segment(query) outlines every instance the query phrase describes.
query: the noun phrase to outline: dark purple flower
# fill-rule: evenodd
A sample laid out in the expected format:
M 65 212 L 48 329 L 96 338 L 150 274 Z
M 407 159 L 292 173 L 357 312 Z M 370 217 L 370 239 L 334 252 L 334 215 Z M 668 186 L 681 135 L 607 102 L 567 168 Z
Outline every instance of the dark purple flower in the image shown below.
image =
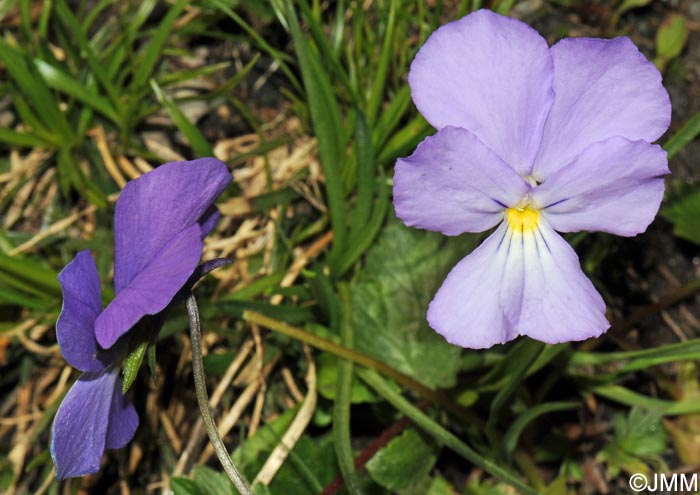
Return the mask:
M 394 181 L 394 204 L 398 216 L 408 225 L 453 235 L 498 227 L 483 244 L 454 267 L 428 307 L 427 322 L 450 342 L 464 347 L 483 348 L 524 335 L 549 343 L 580 340 L 599 335 L 608 328 L 604 301 L 581 270 L 575 251 L 555 232 L 602 231 L 630 237 L 644 231 L 656 215 L 664 192 L 663 174 L 668 173 L 666 153 L 653 143 L 669 127 L 671 107 L 659 73 L 628 38 L 602 39 L 564 39 L 551 47 L 531 26 L 483 9 L 437 29 L 418 52 L 408 74 L 413 99 L 421 114 L 439 131 L 422 142 L 412 156 L 397 160 Z
M 123 339 L 113 345 L 145 316 L 151 315 L 157 326 L 163 313 L 179 292 L 197 277 L 218 264 L 197 268 L 203 247 L 203 240 L 218 220 L 218 212 L 212 203 L 231 182 L 231 176 L 225 164 L 213 158 L 165 164 L 126 185 L 117 202 L 115 212 L 115 299 L 102 310 L 100 283 L 96 264 L 89 251 L 82 251 L 58 274 L 65 301 L 56 325 L 57 337 L 64 359 L 83 373 L 66 395 L 57 413 L 52 430 L 51 453 L 59 480 L 97 472 L 105 449 L 121 448 L 131 440 L 138 424 L 138 417 L 132 404 L 122 393 L 122 382 L 116 361 L 124 355 Z

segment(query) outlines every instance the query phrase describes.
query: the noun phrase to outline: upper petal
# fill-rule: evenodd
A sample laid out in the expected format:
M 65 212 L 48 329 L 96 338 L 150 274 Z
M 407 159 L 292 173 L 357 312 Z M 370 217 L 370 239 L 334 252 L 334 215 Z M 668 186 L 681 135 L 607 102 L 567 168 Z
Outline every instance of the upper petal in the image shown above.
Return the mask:
M 430 304 L 427 313 L 427 320 L 430 326 L 444 337 L 450 343 L 469 348 L 487 348 L 499 343 L 504 343 L 516 337 L 518 333 L 513 323 L 519 315 L 522 296 L 522 251 L 510 249 L 513 232 L 504 223 L 475 250 L 456 265 L 450 272 Z
M 545 221 L 540 221 L 537 228 L 524 235 L 523 245 L 525 262 L 523 298 L 520 316 L 517 325 L 519 333 L 547 343 L 556 343 L 582 340 L 598 336 L 608 329 L 610 325 L 605 317 L 605 303 L 590 281 L 581 270 L 578 257 L 568 243 L 549 227 Z
M 201 231 L 199 225 L 195 224 L 176 235 L 154 259 L 151 263 L 143 267 L 136 277 L 125 287 L 121 290 L 95 321 L 95 336 L 102 347 L 109 348 L 144 316 L 155 314 L 163 310 L 185 284 L 196 268 L 202 251 Z
M 660 73 L 627 37 L 621 37 L 610 40 L 581 38 L 561 40 L 550 49 L 554 62 L 554 103 L 546 123 L 540 151 L 532 174 L 541 181 L 569 162 L 591 144 L 616 136 L 651 142 L 660 137 L 670 124 L 671 106 L 668 94 L 663 86 Z
M 95 320 L 102 310 L 100 280 L 95 262 L 89 250 L 78 252 L 75 258 L 59 273 L 58 278 L 63 294 L 63 306 L 56 324 L 57 339 L 62 353 L 67 362 L 79 370 L 97 372 L 105 368 L 105 363 L 99 358 L 94 326 Z
M 225 164 L 215 158 L 203 158 L 187 162 L 173 162 L 165 164 L 127 184 L 121 193 L 115 209 L 115 256 L 114 281 L 116 294 L 128 286 L 178 234 L 201 221 L 203 229 L 209 229 L 216 215 L 210 208 L 213 202 L 229 184 L 232 178 Z
M 543 183 L 533 190 L 533 198 L 543 209 L 542 213 L 553 228 L 560 231 L 569 232 L 582 230 L 607 232 L 619 235 L 630 236 L 643 232 L 652 221 L 658 211 L 664 192 L 663 175 L 669 172 L 666 153 L 661 147 L 642 141 L 631 141 L 619 136 L 590 146 L 570 163 L 556 172 Z
M 120 393 L 115 389 L 119 382 L 119 369 L 109 368 L 99 373 L 84 373 L 74 384 L 64 398 L 57 412 L 53 423 L 51 445 L 50 451 L 56 468 L 56 478 L 61 479 L 82 476 L 99 471 L 101 460 L 104 453 L 110 414 L 110 407 L 115 393 Z
M 542 130 L 553 99 L 552 87 L 553 65 L 546 40 L 525 23 L 483 9 L 437 29 L 428 39 L 417 54 L 411 66 L 408 78 L 414 102 L 423 116 L 435 127 L 455 126 L 469 130 L 521 174 L 528 175 L 542 138 Z
M 447 235 L 455 235 L 467 232 L 481 232 L 494 226 L 502 219 L 505 208 L 517 204 L 531 188 L 519 175 L 469 131 L 454 127 L 445 127 L 433 136 L 426 138 L 411 156 L 397 160 L 394 178 L 394 203 L 397 215 L 406 225 L 441 232 Z

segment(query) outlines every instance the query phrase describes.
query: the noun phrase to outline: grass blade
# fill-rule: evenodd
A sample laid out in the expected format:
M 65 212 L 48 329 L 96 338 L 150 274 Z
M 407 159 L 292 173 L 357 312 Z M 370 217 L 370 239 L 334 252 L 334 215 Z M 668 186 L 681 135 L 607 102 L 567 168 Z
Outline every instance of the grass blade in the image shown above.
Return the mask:
M 333 438 L 339 466 L 349 493 L 353 495 L 362 495 L 359 478 L 355 471 L 354 458 L 351 446 L 350 419 L 350 404 L 353 375 L 353 362 L 348 360 L 341 360 L 338 365 L 338 371 L 336 389 L 336 396 L 333 409 Z M 339 289 L 339 294 L 341 301 L 341 311 L 342 315 L 340 325 L 341 344 L 346 347 L 352 349 L 354 345 L 353 327 L 351 313 L 350 293 L 346 284 L 340 284 Z
M 664 143 L 663 147 L 666 151 L 669 159 L 671 158 L 697 137 L 700 133 L 700 112 L 699 112 L 687 122 L 672 136 Z
M 286 0 L 286 18 L 297 54 L 308 101 L 314 131 L 317 137 L 320 157 L 326 180 L 326 189 L 328 205 L 334 235 L 333 244 L 328 259 L 333 273 L 337 272 L 345 248 L 347 235 L 345 194 L 342 183 L 340 171 L 344 161 L 346 140 L 339 105 L 328 77 L 317 54 L 313 51 L 298 22 L 291 0 Z
M 134 74 L 134 78 L 131 83 L 130 87 L 133 92 L 137 92 L 141 87 L 145 86 L 147 82 L 151 77 L 166 42 L 178 17 L 188 4 L 188 0 L 178 0 L 169 10 L 160 23 L 152 38 L 145 47 L 143 51 L 141 60 L 137 65 L 138 70 Z
M 201 157 L 206 156 L 213 156 L 213 150 L 210 144 L 195 125 L 191 122 L 177 106 L 168 95 L 164 93 L 155 81 L 151 79 L 150 84 L 158 100 L 163 106 L 173 121 L 173 122 L 188 141 L 196 155 Z
M 48 86 L 62 92 L 88 105 L 102 114 L 117 124 L 119 124 L 119 117 L 110 102 L 67 74 L 53 66 L 39 59 L 34 59 L 34 65 L 46 82 Z

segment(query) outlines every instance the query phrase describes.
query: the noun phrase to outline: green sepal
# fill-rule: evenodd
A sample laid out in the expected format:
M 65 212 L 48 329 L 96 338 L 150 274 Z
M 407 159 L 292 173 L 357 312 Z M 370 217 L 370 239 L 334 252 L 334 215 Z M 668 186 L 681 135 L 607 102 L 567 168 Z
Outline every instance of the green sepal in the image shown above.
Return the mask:
M 148 341 L 143 341 L 127 355 L 124 363 L 123 374 L 124 376 L 122 388 L 122 394 L 126 394 L 126 393 L 134 382 L 136 378 L 148 346 Z

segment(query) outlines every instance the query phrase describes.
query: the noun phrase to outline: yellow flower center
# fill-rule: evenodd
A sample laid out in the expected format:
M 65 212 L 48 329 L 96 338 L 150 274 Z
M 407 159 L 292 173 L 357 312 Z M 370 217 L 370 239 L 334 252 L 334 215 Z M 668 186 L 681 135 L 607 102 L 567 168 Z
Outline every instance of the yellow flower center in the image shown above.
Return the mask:
M 506 218 L 509 224 L 510 228 L 517 232 L 526 232 L 536 228 L 539 220 L 539 211 L 528 206 L 521 208 L 516 207 L 512 208 L 508 208 L 506 214 Z

